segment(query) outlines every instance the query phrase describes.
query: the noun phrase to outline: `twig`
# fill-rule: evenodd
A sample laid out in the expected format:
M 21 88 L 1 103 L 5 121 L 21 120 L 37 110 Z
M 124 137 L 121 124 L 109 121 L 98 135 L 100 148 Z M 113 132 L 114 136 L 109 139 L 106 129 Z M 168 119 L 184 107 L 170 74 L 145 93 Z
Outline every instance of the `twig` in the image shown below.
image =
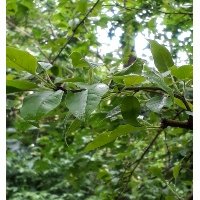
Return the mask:
M 72 31 L 72 34 L 63 46 L 55 57 L 51 62 L 52 65 L 58 58 L 62 52 L 70 42 L 76 33 L 76 32 L 78 29 L 84 22 L 87 18 L 90 13 L 92 12 L 99 2 L 101 0 L 97 0 L 95 4 L 93 6 L 87 13 L 85 16 L 77 25 Z
M 175 12 L 177 13 L 171 12 L 173 13 L 169 12 L 159 11 L 160 13 L 172 15 L 174 14 L 177 15 L 193 15 L 193 13 L 189 12 Z
M 163 128 L 167 128 L 169 126 L 173 127 L 177 127 L 181 128 L 190 129 L 192 130 L 193 128 L 192 123 L 191 123 L 188 121 L 179 121 L 167 119 L 163 118 L 165 119 L 162 119 L 161 123 Z
M 167 165 L 168 166 L 170 166 L 171 159 L 171 155 L 167 141 L 167 134 L 165 130 L 164 131 L 164 141 L 166 148 L 166 154 L 168 158 Z
M 139 91 L 144 90 L 142 91 L 153 92 L 159 94 L 163 95 L 161 94 L 166 93 L 166 91 L 158 87 L 126 87 L 124 88 L 120 91 L 126 90 L 130 90 Z M 191 109 L 187 101 L 184 96 L 178 94 L 174 94 L 175 97 L 179 99 L 183 102 L 185 106 L 188 111 L 191 111 Z
M 49 27 L 53 37 L 56 38 L 57 37 L 55 33 L 54 32 L 52 24 L 50 19 L 48 19 L 49 24 L 50 26 Z
M 115 6 L 126 10 L 129 11 L 137 10 L 138 11 L 143 10 L 140 8 L 135 8 L 131 7 L 127 8 L 126 6 L 123 6 L 117 3 L 115 4 L 104 4 L 101 6 L 110 7 L 115 7 Z M 193 15 L 193 13 L 189 12 L 166 12 L 159 10 L 158 12 L 169 15 L 174 15 L 172 14 L 179 15 Z M 156 10 L 151 9 L 153 10 L 149 10 L 149 11 L 153 12 Z M 155 11 L 157 12 L 157 10 Z
M 150 143 L 141 155 L 139 159 L 138 159 L 134 162 L 135 166 L 134 167 L 130 172 L 129 176 L 125 178 L 128 178 L 128 180 L 126 180 L 125 184 L 126 184 L 123 189 L 120 193 L 116 200 L 119 200 L 121 198 L 121 194 L 126 191 L 128 187 L 127 187 L 130 180 L 130 179 L 138 166 L 139 166 L 144 157 L 149 151 L 150 149 L 154 144 L 158 137 L 162 132 L 163 131 L 162 124 L 161 126 L 157 133 Z

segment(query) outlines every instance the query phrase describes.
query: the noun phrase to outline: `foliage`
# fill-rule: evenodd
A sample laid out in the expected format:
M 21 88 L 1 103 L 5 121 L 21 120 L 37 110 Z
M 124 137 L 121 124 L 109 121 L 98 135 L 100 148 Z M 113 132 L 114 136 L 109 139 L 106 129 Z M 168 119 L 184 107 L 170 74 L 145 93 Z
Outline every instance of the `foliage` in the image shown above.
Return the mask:
M 161 199 L 165 200 L 178 199 L 188 199 L 192 194 L 192 106 L 193 99 L 192 88 L 192 2 L 183 0 L 143 1 L 114 1 L 58 0 L 30 1 L 7 0 L 7 108 L 7 198 L 12 200 L 37 199 L 101 200 L 124 199 Z M 98 51 L 101 45 L 97 37 L 98 28 L 108 29 L 108 37 L 113 38 L 117 29 L 121 28 L 120 48 L 115 52 L 104 54 Z M 135 42 L 139 33 L 149 34 L 148 47 L 155 65 L 154 69 L 144 58 L 137 58 L 135 50 Z M 159 32 L 157 23 L 162 20 L 163 31 Z M 186 53 L 186 59 L 179 56 L 181 51 Z M 178 64 L 180 60 L 185 62 L 184 66 Z

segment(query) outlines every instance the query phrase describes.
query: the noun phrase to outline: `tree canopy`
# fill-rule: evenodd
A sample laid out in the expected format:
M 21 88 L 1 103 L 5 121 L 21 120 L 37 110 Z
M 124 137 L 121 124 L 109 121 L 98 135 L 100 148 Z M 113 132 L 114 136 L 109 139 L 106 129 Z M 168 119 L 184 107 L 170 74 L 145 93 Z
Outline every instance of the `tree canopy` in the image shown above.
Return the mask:
M 11 200 L 22 200 L 26 199 L 35 200 L 47 199 L 52 200 L 125 200 L 155 200 L 173 200 L 192 199 L 192 146 L 193 112 L 192 19 L 192 1 L 178 0 L 159 0 L 155 1 L 129 0 L 98 0 L 94 1 L 78 0 L 45 0 L 41 1 L 17 0 L 7 0 L 7 42 L 6 55 L 7 75 L 6 80 L 7 102 L 7 198 Z M 141 56 L 138 56 L 137 47 L 140 43 L 139 36 L 146 38 L 146 45 Z M 109 53 L 103 41 L 110 40 L 111 44 Z M 106 37 L 100 34 L 104 31 L 108 32 Z M 119 40 L 118 48 L 114 47 Z

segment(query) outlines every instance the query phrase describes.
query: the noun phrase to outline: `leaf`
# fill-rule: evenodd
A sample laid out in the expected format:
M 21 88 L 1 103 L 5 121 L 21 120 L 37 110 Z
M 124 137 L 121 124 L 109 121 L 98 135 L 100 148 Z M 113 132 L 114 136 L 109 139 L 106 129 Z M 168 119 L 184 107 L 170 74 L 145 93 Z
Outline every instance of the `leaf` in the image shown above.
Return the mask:
M 149 170 L 153 175 L 158 177 L 163 178 L 162 171 L 160 167 L 155 166 L 151 166 L 149 169 Z
M 147 79 L 145 77 L 140 75 L 135 74 L 133 75 L 125 76 L 124 79 L 123 79 L 126 86 L 131 86 L 139 84 L 145 81 Z
M 174 100 L 174 95 L 172 89 L 169 87 L 168 86 L 164 81 L 164 78 L 159 73 L 154 71 L 151 69 L 147 67 L 145 67 L 145 69 L 144 76 L 151 82 L 155 84 L 160 88 L 167 92 L 170 96 L 172 100 L 173 102 Z
M 80 119 L 83 119 L 84 116 L 88 116 L 89 115 L 95 110 L 98 105 L 100 101 L 102 96 L 108 91 L 109 87 L 106 85 L 102 83 L 97 83 L 99 84 L 87 85 L 83 85 L 79 84 L 79 87 L 85 90 L 75 93 L 68 93 L 67 97 L 66 98 L 66 105 L 71 113 L 76 117 Z
M 24 91 L 28 91 L 34 89 L 39 87 L 35 84 L 29 81 L 25 80 L 6 80 L 6 93 L 10 93 Z
M 130 66 L 125 68 L 119 72 L 118 71 L 115 75 L 119 76 L 121 75 L 125 75 L 133 73 L 134 74 L 141 74 L 143 69 L 144 61 L 142 59 L 138 58 L 137 58 L 135 62 L 131 65 Z
M 113 76 L 112 78 L 114 82 L 119 84 L 123 84 L 123 82 L 124 76 Z
M 185 109 L 186 110 L 188 109 L 186 108 L 184 103 L 179 99 L 178 98 L 174 98 L 174 103 L 181 108 Z M 193 110 L 193 105 L 189 102 L 187 101 L 188 104 L 191 110 Z
M 193 79 L 193 69 L 192 65 L 184 65 L 180 67 L 173 66 L 171 69 L 171 74 L 181 80 L 189 80 Z
M 87 99 L 88 91 L 85 91 L 87 90 L 81 92 L 75 93 L 68 93 L 66 99 L 66 105 L 70 112 L 76 117 L 80 119 L 82 119 L 84 116 L 87 103 Z
M 81 12 L 83 14 L 87 11 L 87 7 L 88 1 L 86 0 L 81 0 L 78 2 L 78 6 L 77 10 Z
M 67 131 L 67 134 L 70 134 L 77 130 L 80 126 L 82 122 L 81 120 L 80 122 L 80 120 L 76 118 L 76 119 L 73 120 L 69 127 Z
M 187 110 L 186 106 L 185 105 L 180 99 L 176 98 L 174 98 L 174 103 L 180 107 L 186 110 Z M 193 110 L 193 105 L 189 102 L 187 101 L 188 104 L 191 110 Z
M 166 195 L 165 200 L 175 200 L 177 198 L 174 196 L 167 196 Z
M 154 62 L 155 65 L 158 70 L 158 71 L 163 72 L 165 72 L 169 70 L 169 68 L 173 66 L 174 64 L 173 59 L 172 61 L 172 57 L 170 53 L 166 47 L 153 40 L 149 40 L 151 52 L 153 56 Z
M 168 106 L 167 107 L 171 105 L 172 103 L 171 99 L 167 98 L 169 97 L 163 96 L 156 96 L 158 97 L 154 97 L 149 100 L 146 104 L 146 105 L 150 110 L 154 112 L 159 113 L 164 106 Z
M 6 15 L 9 16 L 14 16 L 17 11 L 17 6 L 16 2 L 8 2 L 7 0 L 6 5 Z
M 50 165 L 49 166 L 48 160 L 36 160 L 34 163 L 34 167 L 37 173 L 38 172 L 39 173 L 40 172 L 44 172 L 44 171 L 49 169 Z
M 132 126 L 127 124 L 128 125 L 121 125 L 116 128 L 116 129 L 112 131 L 108 131 L 103 133 L 99 135 L 91 142 L 87 145 L 83 151 L 84 153 L 98 148 L 107 144 L 114 141 L 115 140 L 120 136 L 125 135 L 135 130 L 137 130 L 139 129 Z
M 176 180 L 178 176 L 180 171 L 180 163 L 176 164 L 173 168 L 173 175 Z
M 125 121 L 126 121 L 130 124 L 136 126 L 140 126 L 139 122 L 137 120 L 138 115 L 139 117 L 140 111 L 140 104 L 137 98 L 133 96 L 125 96 L 120 106 L 122 115 Z
M 35 74 L 36 72 L 37 66 L 37 62 L 36 58 L 29 53 L 25 51 L 19 50 L 15 48 L 11 47 L 7 47 L 6 50 L 6 66 L 9 67 L 16 69 L 16 70 L 30 72 L 28 73 Z
M 38 120 L 45 115 L 57 107 L 60 103 L 62 98 L 63 92 L 64 91 L 59 90 L 57 91 L 47 91 L 37 92 L 31 95 L 27 96 L 24 100 L 21 110 L 20 109 L 21 117 L 22 117 L 27 120 Z
M 71 60 L 72 58 L 72 63 L 74 67 L 90 67 L 90 65 L 85 59 L 84 61 L 84 57 L 83 59 L 81 55 L 79 52 L 73 52 L 70 56 Z
M 94 81 L 94 72 L 93 68 L 91 68 L 88 70 L 88 74 L 89 80 L 88 79 L 89 84 L 92 84 Z

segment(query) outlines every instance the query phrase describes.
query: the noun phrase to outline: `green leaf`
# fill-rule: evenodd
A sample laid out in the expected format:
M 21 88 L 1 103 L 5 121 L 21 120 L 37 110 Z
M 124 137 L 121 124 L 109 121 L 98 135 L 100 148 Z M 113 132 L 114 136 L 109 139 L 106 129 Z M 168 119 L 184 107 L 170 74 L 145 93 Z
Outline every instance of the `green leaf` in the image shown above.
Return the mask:
M 192 65 L 184 65 L 180 67 L 173 66 L 171 69 L 171 74 L 181 80 L 189 80 L 193 79 L 193 69 Z
M 35 84 L 29 81 L 25 80 L 6 80 L 6 93 L 10 93 L 24 91 L 29 91 L 33 89 L 37 88 L 39 87 Z
M 179 107 L 184 109 L 187 110 L 186 106 L 185 105 L 180 99 L 176 98 L 174 98 L 174 103 L 179 106 Z M 189 102 L 187 101 L 188 104 L 191 110 L 193 110 L 193 105 Z
M 174 196 L 167 196 L 166 195 L 165 200 L 175 200 L 178 199 Z
M 74 67 L 90 67 L 90 64 L 83 58 L 82 57 L 80 53 L 78 52 L 73 52 L 70 56 L 71 60 L 72 58 L 72 63 Z
M 138 115 L 139 117 L 140 111 L 140 104 L 137 98 L 133 96 L 125 96 L 120 106 L 122 115 L 125 121 L 126 121 L 132 125 L 136 126 L 140 126 L 139 122 L 137 120 Z
M 84 14 L 87 10 L 88 2 L 87 0 L 81 0 L 78 2 L 78 6 L 77 10 Z
M 15 48 L 11 47 L 7 47 L 6 50 L 6 66 L 12 68 L 17 69 L 15 70 L 30 72 L 28 73 L 35 74 L 36 72 L 37 66 L 37 62 L 36 58 L 29 53 L 25 51 L 19 50 Z
M 154 112 L 159 113 L 164 106 L 170 107 L 168 106 L 172 105 L 172 103 L 171 99 L 167 98 L 169 97 L 163 96 L 156 96 L 158 97 L 154 97 L 149 100 L 146 104 L 146 105 L 150 110 Z
M 82 122 L 83 121 L 81 121 L 77 118 L 73 120 L 69 127 L 67 131 L 67 134 L 71 134 L 71 133 L 76 131 L 80 126 Z
M 88 71 L 88 76 L 89 78 L 88 83 L 91 84 L 94 82 L 94 72 L 93 68 L 90 68 Z
M 165 72 L 169 70 L 169 68 L 173 66 L 174 64 L 173 59 L 172 61 L 172 57 L 170 53 L 167 48 L 162 45 L 161 45 L 157 42 L 153 40 L 149 40 L 151 52 L 153 56 L 154 62 L 155 65 L 157 69 L 161 72 Z
M 149 170 L 153 175 L 158 177 L 163 178 L 162 171 L 160 167 L 155 166 L 151 166 L 149 169 Z
M 20 111 L 22 117 L 27 120 L 38 120 L 45 115 L 57 107 L 60 103 L 62 99 L 63 91 L 59 90 L 57 91 L 47 91 L 37 92 L 31 95 L 27 96 L 24 100 L 23 105 Z
M 123 82 L 124 76 L 113 76 L 112 78 L 114 82 L 119 84 L 123 84 Z
M 76 117 L 80 119 L 84 119 L 83 118 L 85 114 L 85 111 L 87 103 L 87 99 L 88 91 L 85 91 L 87 90 L 81 92 L 75 93 L 68 93 L 66 99 L 66 105 L 71 113 Z
M 181 168 L 180 163 L 176 164 L 173 168 L 173 175 L 176 180 L 178 176 L 180 171 L 180 166 Z
M 111 131 L 105 132 L 99 135 L 91 142 L 86 146 L 83 152 L 85 153 L 86 152 L 96 149 L 109 143 L 114 141 L 115 140 L 120 136 L 125 135 L 135 130 L 137 130 L 139 129 L 132 126 L 127 124 L 128 125 L 122 125 L 118 126 L 115 130 Z
M 147 79 L 145 77 L 140 75 L 135 74 L 133 75 L 125 76 L 124 79 L 123 79 L 126 86 L 131 86 L 139 84 L 145 81 Z
M 39 173 L 40 172 L 44 172 L 44 171 L 49 169 L 50 165 L 49 166 L 48 160 L 36 160 L 34 163 L 34 167 L 37 173 L 38 172 Z
M 83 85 L 79 84 L 79 87 L 85 90 L 75 93 L 68 93 L 67 97 L 66 98 L 66 105 L 71 113 L 76 117 L 80 119 L 83 119 L 85 115 L 86 116 L 90 115 L 96 108 L 101 100 L 101 98 L 108 90 L 109 89 L 108 86 L 102 83 L 97 83 L 99 84 L 87 85 Z
M 167 92 L 170 96 L 172 100 L 173 102 L 174 100 L 174 95 L 172 89 L 169 87 L 168 86 L 165 82 L 163 77 L 158 72 L 154 71 L 151 69 L 147 67 L 145 67 L 145 69 L 144 76 L 151 82 L 155 84 L 160 88 Z
M 16 2 L 8 2 L 7 0 L 6 5 L 6 15 L 9 16 L 14 16 L 17 11 L 17 6 Z
M 115 75 L 119 76 L 121 75 L 125 75 L 133 73 L 134 74 L 141 74 L 143 69 L 144 61 L 142 59 L 138 58 L 137 58 L 135 62 L 131 65 L 130 66 L 125 68 L 119 72 L 118 71 Z

